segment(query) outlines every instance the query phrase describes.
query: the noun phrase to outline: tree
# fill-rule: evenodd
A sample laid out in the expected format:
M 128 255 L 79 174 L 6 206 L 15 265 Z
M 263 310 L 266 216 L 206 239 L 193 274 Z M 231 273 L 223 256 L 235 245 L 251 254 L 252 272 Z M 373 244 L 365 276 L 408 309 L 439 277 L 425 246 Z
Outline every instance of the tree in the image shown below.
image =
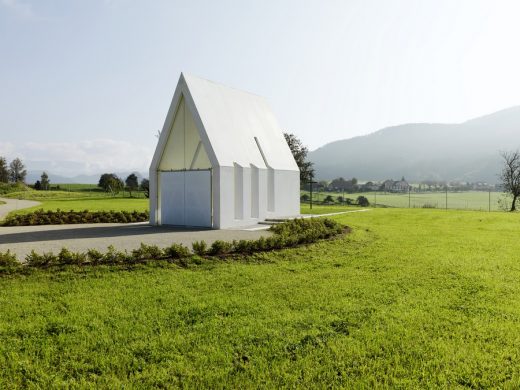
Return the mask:
M 9 180 L 9 170 L 8 168 L 6 159 L 4 157 L 0 157 L 0 183 L 7 183 Z
M 327 195 L 323 201 L 324 204 L 327 204 L 334 203 L 334 199 L 332 195 Z
M 106 192 L 110 192 L 117 193 L 122 189 L 124 188 L 124 184 L 122 180 L 115 174 L 114 173 L 108 174 L 110 173 L 104 173 L 106 174 L 102 174 L 99 181 L 98 186 L 99 187 L 103 188 Z
M 20 182 L 25 182 L 26 174 L 27 176 L 27 171 L 25 170 L 25 166 L 19 158 L 16 158 L 10 163 L 9 176 L 10 181 L 15 183 Z
M 293 134 L 288 133 L 284 133 L 284 136 L 287 143 L 300 170 L 300 181 L 304 183 L 312 180 L 314 176 L 313 162 L 307 161 L 308 148 L 304 146 L 300 140 Z
M 141 180 L 140 189 L 145 192 L 144 193 L 146 198 L 149 198 L 149 180 L 144 178 Z
M 41 182 L 40 180 L 42 190 L 49 190 L 50 186 L 50 181 L 47 173 L 45 172 L 43 172 L 41 176 Z
M 369 206 L 369 202 L 367 198 L 363 196 L 358 196 L 357 201 L 358 205 L 364 207 L 365 207 Z
M 132 195 L 132 191 L 134 191 L 138 189 L 139 187 L 138 178 L 135 174 L 134 172 L 127 177 L 125 181 L 126 187 L 130 194 L 131 197 Z
M 37 180 L 34 185 L 34 189 L 36 190 L 40 190 L 42 189 L 41 182 L 38 180 Z
M 501 152 L 501 156 L 503 159 L 503 167 L 500 176 L 501 183 L 504 191 L 512 196 L 513 198 L 511 206 L 510 211 L 516 211 L 516 201 L 520 194 L 520 153 L 518 150 L 513 152 Z

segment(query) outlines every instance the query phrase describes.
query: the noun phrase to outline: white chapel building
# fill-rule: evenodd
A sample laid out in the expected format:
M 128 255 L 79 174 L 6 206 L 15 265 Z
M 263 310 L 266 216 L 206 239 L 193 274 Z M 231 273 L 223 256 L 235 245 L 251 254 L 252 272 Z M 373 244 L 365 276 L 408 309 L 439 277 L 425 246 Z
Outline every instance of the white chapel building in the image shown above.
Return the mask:
M 299 192 L 300 188 L 299 169 L 284 138 L 281 128 L 264 98 L 200 78 L 181 74 L 167 115 L 149 171 L 150 183 L 150 223 L 154 225 L 171 225 L 220 229 L 253 225 L 268 218 L 294 217 L 300 214 Z

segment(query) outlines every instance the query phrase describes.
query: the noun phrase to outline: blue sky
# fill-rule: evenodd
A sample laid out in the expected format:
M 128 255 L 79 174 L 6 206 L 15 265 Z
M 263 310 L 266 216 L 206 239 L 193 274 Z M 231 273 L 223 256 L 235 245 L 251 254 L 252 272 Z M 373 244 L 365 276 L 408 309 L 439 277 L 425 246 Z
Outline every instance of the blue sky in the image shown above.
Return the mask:
M 369 133 L 386 126 L 410 122 L 458 122 L 520 103 L 520 56 L 518 48 L 520 3 L 514 1 L 444 0 L 242 1 L 0 0 L 0 154 L 12 158 L 19 155 L 35 167 L 47 164 L 55 173 L 68 174 L 107 171 L 146 170 L 155 146 L 155 134 L 162 126 L 179 74 L 183 71 L 265 96 L 269 101 L 283 128 L 300 136 L 312 149 L 331 141 Z

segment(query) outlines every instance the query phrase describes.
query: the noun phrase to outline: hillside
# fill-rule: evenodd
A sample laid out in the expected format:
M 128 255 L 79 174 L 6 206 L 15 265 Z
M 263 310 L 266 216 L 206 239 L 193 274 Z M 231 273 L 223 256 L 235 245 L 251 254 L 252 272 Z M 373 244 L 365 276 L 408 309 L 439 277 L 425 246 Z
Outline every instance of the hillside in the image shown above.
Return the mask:
M 408 124 L 385 128 L 369 135 L 329 143 L 309 153 L 310 160 L 314 162 L 318 179 L 331 179 L 335 177 L 356 177 L 362 180 L 383 180 L 389 178 L 399 178 L 404 175 L 408 180 L 423 180 L 428 179 L 478 181 L 496 182 L 501 163 L 500 151 L 520 148 L 520 105 L 458 124 L 444 124 L 426 123 Z

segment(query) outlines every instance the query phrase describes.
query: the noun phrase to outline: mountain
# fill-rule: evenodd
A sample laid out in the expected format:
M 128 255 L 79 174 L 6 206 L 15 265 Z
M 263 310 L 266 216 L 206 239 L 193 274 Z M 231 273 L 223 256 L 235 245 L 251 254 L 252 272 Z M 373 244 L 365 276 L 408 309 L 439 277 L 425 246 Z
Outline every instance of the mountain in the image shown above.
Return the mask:
M 440 180 L 483 181 L 495 183 L 501 168 L 500 151 L 515 150 L 520 147 L 520 105 L 458 124 L 415 123 L 389 127 L 368 135 L 332 142 L 309 153 L 309 160 L 314 162 L 317 179 L 330 179 L 338 177 L 350 178 L 355 177 L 361 180 L 399 179 L 403 176 L 412 181 L 431 179 Z

